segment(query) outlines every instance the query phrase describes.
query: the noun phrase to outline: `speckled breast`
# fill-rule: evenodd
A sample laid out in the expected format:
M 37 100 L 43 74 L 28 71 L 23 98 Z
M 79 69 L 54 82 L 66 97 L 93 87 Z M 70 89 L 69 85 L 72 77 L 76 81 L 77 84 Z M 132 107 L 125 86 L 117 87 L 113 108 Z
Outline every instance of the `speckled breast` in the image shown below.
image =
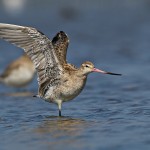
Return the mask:
M 83 89 L 85 85 L 86 81 L 86 77 L 85 79 L 78 79 L 78 78 L 75 80 L 71 80 L 73 81 L 68 80 L 63 86 L 61 91 L 61 95 L 60 96 L 64 103 L 65 102 L 71 100 L 80 94 L 80 93 Z

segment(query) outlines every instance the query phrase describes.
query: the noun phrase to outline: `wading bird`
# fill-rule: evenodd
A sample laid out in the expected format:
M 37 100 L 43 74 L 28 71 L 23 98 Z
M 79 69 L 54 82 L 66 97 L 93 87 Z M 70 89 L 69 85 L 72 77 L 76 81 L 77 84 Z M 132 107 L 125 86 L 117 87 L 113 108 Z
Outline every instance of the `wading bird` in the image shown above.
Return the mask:
M 30 27 L 21 26 L 1 23 L 0 26 L 0 38 L 8 41 L 23 49 L 31 59 L 35 65 L 37 71 L 39 88 L 37 97 L 39 97 L 49 102 L 54 103 L 58 105 L 59 112 L 59 116 L 61 116 L 61 110 L 62 102 L 66 102 L 76 97 L 83 89 L 85 85 L 87 79 L 87 75 L 92 72 L 97 72 L 105 74 L 118 75 L 121 75 L 96 69 L 92 63 L 88 61 L 85 62 L 78 68 L 71 64 L 67 63 L 66 58 L 67 49 L 69 44 L 69 39 L 65 32 L 61 31 L 51 40 L 48 38 L 41 32 L 34 28 Z
M 0 83 L 6 84 L 6 85 L 14 87 L 23 87 L 30 83 L 32 80 L 34 76 L 35 72 L 35 68 L 33 63 L 29 57 L 25 54 L 24 55 L 20 57 L 16 60 L 10 63 L 4 71 L 0 76 Z

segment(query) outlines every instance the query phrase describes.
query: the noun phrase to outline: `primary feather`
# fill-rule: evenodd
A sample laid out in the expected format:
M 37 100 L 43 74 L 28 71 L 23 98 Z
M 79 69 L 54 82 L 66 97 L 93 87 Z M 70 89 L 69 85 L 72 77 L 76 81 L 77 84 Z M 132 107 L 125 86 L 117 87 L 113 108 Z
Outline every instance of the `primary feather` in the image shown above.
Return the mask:
M 56 86 L 58 85 L 60 81 L 60 77 L 63 69 L 63 67 L 60 62 L 59 64 L 61 58 L 58 59 L 57 54 L 58 56 L 58 50 L 57 47 L 59 47 L 58 43 L 61 42 L 61 39 L 57 40 L 53 40 L 53 44 L 52 45 L 52 41 L 48 38 L 41 32 L 35 29 L 36 28 L 22 26 L 6 24 L 0 23 L 0 38 L 4 39 L 17 46 L 23 49 L 31 59 L 33 62 L 37 71 L 38 75 L 39 91 L 43 90 L 41 89 L 46 89 L 50 87 Z M 63 59 L 65 59 L 66 52 L 62 52 Z M 55 52 L 54 46 L 55 48 L 56 46 L 57 51 Z M 42 93 L 40 96 L 43 97 Z

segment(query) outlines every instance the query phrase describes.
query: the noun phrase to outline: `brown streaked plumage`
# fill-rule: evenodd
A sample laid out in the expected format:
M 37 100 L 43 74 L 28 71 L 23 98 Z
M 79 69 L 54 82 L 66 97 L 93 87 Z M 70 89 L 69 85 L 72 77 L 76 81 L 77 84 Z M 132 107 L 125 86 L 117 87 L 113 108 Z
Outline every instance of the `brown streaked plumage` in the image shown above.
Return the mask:
M 107 72 L 94 68 L 94 65 L 90 62 L 86 62 L 82 64 L 80 68 L 77 68 L 72 65 L 67 63 L 66 58 L 67 49 L 69 42 L 68 36 L 62 31 L 56 34 L 52 41 L 49 39 L 42 33 L 34 28 L 30 27 L 21 26 L 8 24 L 4 24 L 0 23 L 0 38 L 4 39 L 14 44 L 19 47 L 24 49 L 24 50 L 31 59 L 35 65 L 38 75 L 39 90 L 37 96 L 44 99 L 49 102 L 57 103 L 59 110 L 59 116 L 61 116 L 61 107 L 62 103 L 70 100 L 77 96 L 81 92 L 85 85 L 88 74 L 92 72 L 98 72 L 106 74 L 121 75 Z
M 21 87 L 25 86 L 29 83 L 30 83 L 34 76 L 35 72 L 34 64 L 33 63 L 29 57 L 25 54 L 24 55 L 20 57 L 16 60 L 10 63 L 4 71 L 0 76 L 0 82 L 9 86 L 16 87 Z

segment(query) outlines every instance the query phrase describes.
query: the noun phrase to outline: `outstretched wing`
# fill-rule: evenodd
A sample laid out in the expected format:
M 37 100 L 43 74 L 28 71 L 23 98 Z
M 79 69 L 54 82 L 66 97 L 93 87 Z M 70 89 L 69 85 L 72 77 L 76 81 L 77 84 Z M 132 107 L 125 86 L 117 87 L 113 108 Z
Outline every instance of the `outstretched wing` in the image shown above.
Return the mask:
M 7 24 L 0 23 L 0 38 L 4 39 L 14 44 L 19 47 L 24 49 L 24 50 L 31 59 L 33 62 L 38 73 L 38 78 L 39 86 L 43 88 L 42 89 L 47 87 L 48 86 L 53 86 L 56 84 L 58 84 L 60 76 L 62 71 L 62 67 L 55 53 L 53 45 L 51 41 L 42 33 L 34 28 L 30 27 L 19 26 L 15 25 Z M 53 80 L 54 77 L 57 80 Z M 49 83 L 51 85 L 49 85 L 45 83 Z
M 59 60 L 59 61 L 62 65 L 66 63 L 67 63 L 66 60 L 67 49 L 69 44 L 69 39 L 66 33 L 62 31 L 60 31 L 60 32 L 56 34 L 52 41 L 52 43 L 54 47 L 57 57 Z

